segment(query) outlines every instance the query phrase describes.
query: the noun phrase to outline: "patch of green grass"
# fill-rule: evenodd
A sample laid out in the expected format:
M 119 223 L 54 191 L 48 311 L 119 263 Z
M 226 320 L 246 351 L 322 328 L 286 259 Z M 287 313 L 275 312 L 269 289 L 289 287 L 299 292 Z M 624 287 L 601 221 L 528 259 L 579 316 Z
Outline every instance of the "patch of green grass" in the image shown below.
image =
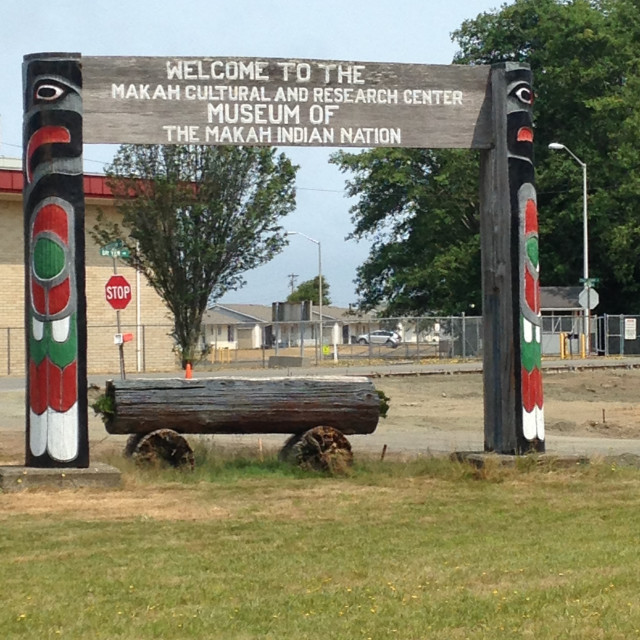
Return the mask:
M 193 485 L 205 482 L 214 482 L 219 484 L 234 483 L 241 479 L 260 478 L 297 478 L 322 477 L 323 474 L 306 471 L 286 462 L 279 460 L 277 453 L 270 451 L 261 454 L 253 450 L 218 448 L 214 441 L 207 439 L 194 439 L 191 443 L 194 452 L 195 470 L 170 468 L 169 466 L 161 467 L 138 466 L 132 459 L 128 459 L 116 452 L 104 458 L 106 462 L 118 468 L 127 475 L 136 479 L 138 483 L 154 485 L 158 483 L 177 482 L 182 484 Z
M 362 461 L 345 477 L 309 476 L 268 457 L 218 456 L 211 450 L 194 473 L 126 469 L 127 489 L 111 494 L 116 501 L 132 493 L 158 496 L 178 486 L 187 515 L 151 517 L 142 511 L 116 519 L 92 520 L 82 518 L 82 492 L 78 492 L 79 510 L 63 516 L 52 507 L 46 514 L 28 513 L 3 516 L 1 495 L 0 627 L 3 638 L 182 639 L 286 639 L 535 638 L 624 639 L 640 637 L 640 562 L 637 547 L 640 528 L 640 472 L 606 463 L 560 470 L 548 465 L 491 466 L 479 471 L 465 464 L 429 457 L 405 463 Z M 56 501 L 56 493 L 41 493 L 42 501 Z

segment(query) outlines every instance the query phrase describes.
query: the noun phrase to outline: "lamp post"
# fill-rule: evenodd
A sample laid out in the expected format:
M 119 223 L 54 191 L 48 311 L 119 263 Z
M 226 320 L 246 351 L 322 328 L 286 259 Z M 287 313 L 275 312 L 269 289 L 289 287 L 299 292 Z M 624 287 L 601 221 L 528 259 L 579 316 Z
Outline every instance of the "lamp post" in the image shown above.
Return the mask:
M 320 349 L 319 360 L 323 357 L 322 351 L 323 341 L 323 292 L 322 273 L 321 242 L 301 232 L 295 231 L 290 231 L 285 234 L 288 235 L 299 235 L 316 244 L 318 248 L 318 282 L 319 304 L 318 303 L 319 311 L 319 345 Z
M 590 307 L 590 292 L 591 284 L 589 278 L 589 260 L 588 237 L 588 202 L 587 179 L 587 164 L 579 158 L 565 145 L 557 142 L 553 142 L 548 145 L 551 150 L 564 150 L 581 166 L 583 175 L 583 275 L 584 287 L 587 291 L 586 295 L 587 303 L 584 312 L 584 330 L 587 354 L 590 354 L 590 329 L 589 325 Z

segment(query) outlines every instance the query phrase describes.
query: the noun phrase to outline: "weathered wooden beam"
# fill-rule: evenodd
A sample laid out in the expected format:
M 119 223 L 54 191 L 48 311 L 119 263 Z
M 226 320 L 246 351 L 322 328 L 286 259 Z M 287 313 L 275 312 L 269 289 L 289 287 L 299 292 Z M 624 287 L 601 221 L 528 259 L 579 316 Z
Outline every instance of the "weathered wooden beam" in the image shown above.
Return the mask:
M 86 141 L 90 143 L 179 144 L 223 144 L 354 147 L 489 148 L 491 141 L 486 90 L 490 67 L 478 65 L 435 65 L 264 58 L 86 57 L 82 58 L 85 88 Z
M 372 433 L 376 428 L 380 414 L 380 398 L 372 382 L 366 377 L 325 376 L 319 377 L 258 378 L 156 379 L 110 380 L 106 386 L 107 405 L 114 411 L 103 413 L 107 432 L 114 434 L 148 433 L 161 428 L 168 428 L 186 434 L 234 434 L 299 433 L 320 425 L 332 426 L 347 435 Z
M 495 67 L 491 75 L 492 109 L 494 140 L 493 149 L 481 152 L 480 201 L 480 223 L 482 274 L 484 343 L 483 348 L 484 406 L 484 432 L 485 450 L 506 453 L 516 452 L 516 402 L 514 312 L 513 303 L 514 299 L 511 250 L 513 243 L 511 223 L 506 127 L 506 82 L 504 68 Z

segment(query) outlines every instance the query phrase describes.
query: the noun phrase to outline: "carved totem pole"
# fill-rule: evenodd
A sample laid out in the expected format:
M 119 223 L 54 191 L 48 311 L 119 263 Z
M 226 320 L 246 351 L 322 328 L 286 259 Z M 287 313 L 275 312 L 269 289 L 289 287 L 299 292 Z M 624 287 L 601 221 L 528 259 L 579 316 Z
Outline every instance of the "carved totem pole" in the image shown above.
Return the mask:
M 537 204 L 534 180 L 533 145 L 534 134 L 532 113 L 533 95 L 531 70 L 528 66 L 515 63 L 501 63 L 492 67 L 491 84 L 494 147 L 482 155 L 481 229 L 483 272 L 484 360 L 485 398 L 485 450 L 506 454 L 519 454 L 545 450 L 544 420 L 541 369 L 541 328 Z
M 521 450 L 539 449 L 544 440 L 544 419 L 541 368 L 541 328 L 537 199 L 534 183 L 532 104 L 534 100 L 530 70 L 521 68 L 506 71 L 507 93 L 507 125 L 509 181 L 511 200 L 512 223 L 518 231 L 519 243 L 514 247 L 518 252 L 518 270 L 519 312 L 520 384 L 522 408 L 522 432 L 518 434 Z
M 26 465 L 45 467 L 87 467 L 89 463 L 87 416 L 86 349 L 86 313 L 84 255 L 85 248 L 82 143 L 82 78 L 79 54 L 36 54 L 25 57 L 23 68 L 24 94 L 24 199 L 25 279 L 25 310 L 27 373 L 26 400 Z

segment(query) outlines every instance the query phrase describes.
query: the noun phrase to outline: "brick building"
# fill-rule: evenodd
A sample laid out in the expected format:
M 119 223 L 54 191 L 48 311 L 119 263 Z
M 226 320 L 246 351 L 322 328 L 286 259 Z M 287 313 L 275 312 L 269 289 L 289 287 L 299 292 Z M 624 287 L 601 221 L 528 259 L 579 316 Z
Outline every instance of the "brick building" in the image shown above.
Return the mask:
M 22 198 L 23 178 L 19 160 L 0 158 L 0 283 L 0 375 L 24 375 L 25 350 L 24 345 L 24 270 L 23 207 Z M 156 371 L 169 371 L 176 367 L 176 359 L 172 349 L 173 342 L 169 335 L 172 325 L 172 320 L 161 298 L 134 270 L 118 261 L 117 271 L 127 279 L 132 286 L 133 298 L 127 308 L 120 312 L 121 332 L 133 333 L 134 339 L 124 345 L 126 372 Z M 118 349 L 114 344 L 114 335 L 117 331 L 116 313 L 105 300 L 105 283 L 113 273 L 114 267 L 112 258 L 100 256 L 99 248 L 86 233 L 86 285 L 88 340 L 87 365 L 89 373 L 119 373 Z M 105 182 L 104 175 L 85 175 L 84 180 L 86 212 L 85 217 L 85 230 L 91 229 L 96 222 L 99 210 L 108 216 L 117 216 L 112 195 Z

